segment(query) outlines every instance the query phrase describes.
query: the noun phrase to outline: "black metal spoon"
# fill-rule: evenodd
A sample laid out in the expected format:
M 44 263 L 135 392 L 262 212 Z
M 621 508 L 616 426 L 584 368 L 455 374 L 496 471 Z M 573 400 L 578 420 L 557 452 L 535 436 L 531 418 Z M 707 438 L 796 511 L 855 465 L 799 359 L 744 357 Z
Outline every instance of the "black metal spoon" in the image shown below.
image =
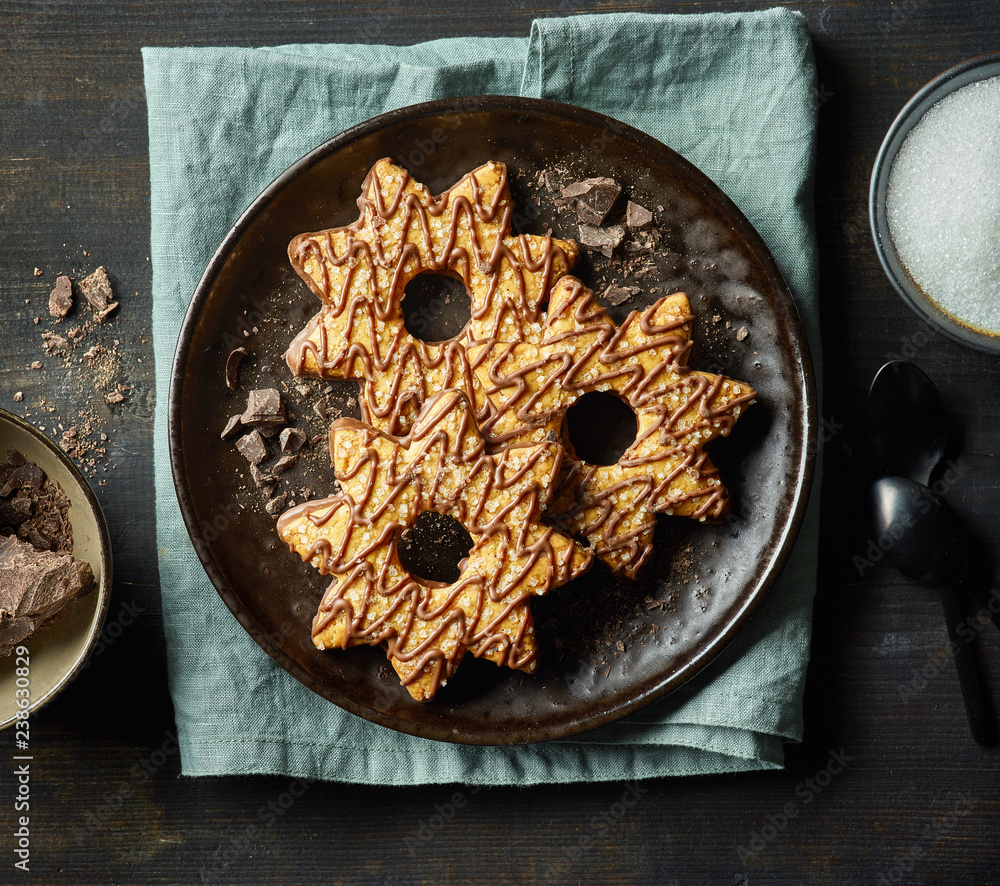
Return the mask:
M 944 456 L 948 440 L 948 425 L 942 397 L 933 382 L 914 364 L 897 360 L 884 364 L 874 378 L 869 391 L 867 410 L 867 421 L 870 439 L 876 455 L 888 474 L 906 477 L 926 487 L 935 468 Z M 993 600 L 992 608 L 988 607 L 989 599 L 968 581 L 968 537 L 957 515 L 942 501 L 947 512 L 947 519 L 962 536 L 962 574 L 957 589 L 982 609 L 986 609 L 999 628 L 1000 618 L 995 610 L 1000 600 Z
M 888 473 L 912 479 L 926 486 L 935 467 L 944 456 L 948 435 L 944 405 L 938 390 L 926 375 L 911 362 L 893 361 L 884 365 L 876 375 L 869 390 L 867 416 L 869 435 L 876 455 Z
M 996 727 L 990 704 L 981 685 L 971 646 L 976 634 L 973 621 L 968 623 L 959 604 L 958 591 L 961 585 L 968 585 L 969 540 L 963 525 L 958 517 L 946 503 L 925 486 L 905 477 L 883 477 L 872 486 L 872 509 L 879 546 L 885 551 L 886 558 L 901 572 L 919 582 L 938 586 L 941 592 L 950 639 L 971 731 L 976 743 L 992 747 L 997 741 Z M 981 606 L 996 624 L 1000 604 L 999 599 L 993 607 L 988 600 Z

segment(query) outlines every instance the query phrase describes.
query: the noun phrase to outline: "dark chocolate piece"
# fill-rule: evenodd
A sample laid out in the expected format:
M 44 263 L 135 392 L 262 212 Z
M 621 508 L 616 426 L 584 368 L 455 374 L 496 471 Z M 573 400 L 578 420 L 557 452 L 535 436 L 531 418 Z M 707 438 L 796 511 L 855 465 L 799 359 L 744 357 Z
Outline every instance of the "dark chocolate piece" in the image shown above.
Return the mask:
M 641 228 L 650 224 L 653 219 L 652 213 L 644 207 L 632 201 L 628 201 L 626 209 L 626 214 L 625 225 L 632 228 Z
M 19 496 L 9 500 L 0 498 L 0 526 L 7 527 L 16 527 L 23 523 L 31 516 L 32 508 L 30 499 L 26 496 Z
M 573 205 L 581 223 L 597 226 L 601 225 L 621 192 L 621 188 L 615 180 L 607 177 L 598 177 L 572 183 L 561 191 L 561 196 Z
M 283 493 L 267 501 L 265 509 L 269 515 L 276 516 L 280 514 L 284 510 L 287 499 L 287 493 Z
M 251 464 L 250 469 L 252 478 L 256 486 L 264 490 L 267 495 L 270 496 L 280 479 L 273 474 L 265 473 L 258 468 L 256 464 Z
M 79 283 L 79 289 L 95 311 L 99 312 L 106 311 L 114 301 L 114 293 L 104 267 L 101 266 Z
M 0 657 L 10 655 L 16 646 L 40 628 L 52 621 L 70 602 L 86 595 L 96 586 L 95 577 L 89 564 L 70 555 L 38 551 L 29 544 L 11 536 L 0 540 Z
M 269 389 L 260 389 L 251 391 L 248 397 L 247 406 L 242 416 L 242 422 L 246 425 L 254 427 L 271 427 L 285 424 L 286 420 L 285 406 L 278 391 L 274 388 Z
M 62 318 L 67 317 L 73 306 L 72 280 L 67 276 L 61 276 L 57 278 L 56 284 L 49 297 L 49 311 L 51 316 Z
M 0 465 L 0 534 L 12 534 L 31 543 L 39 550 L 53 550 L 63 554 L 72 551 L 72 529 L 68 519 L 69 501 L 58 485 L 46 479 L 44 472 L 15 450 L 9 450 L 8 463 Z
M 281 431 L 280 438 L 280 446 L 282 452 L 291 453 L 297 452 L 306 443 L 307 439 L 306 435 L 301 431 L 295 428 L 286 428 Z
M 45 479 L 44 472 L 34 464 L 25 462 L 19 466 L 15 466 L 6 477 L 3 485 L 0 489 L 0 496 L 7 497 L 17 490 L 27 490 L 37 492 L 41 490 Z
M 225 372 L 226 376 L 226 384 L 229 390 L 234 391 L 238 388 L 238 380 L 239 366 L 243 357 L 247 356 L 247 352 L 245 348 L 240 347 L 233 350 L 229 355 L 227 359 Z
M 612 226 L 605 228 L 594 227 L 589 225 L 580 224 L 578 240 L 581 245 L 599 249 L 606 257 L 610 257 L 615 247 L 619 245 L 624 237 L 625 232 L 623 226 Z
M 249 433 L 240 438 L 236 443 L 236 447 L 241 454 L 252 464 L 256 465 L 268 457 L 268 449 L 266 443 L 258 430 L 254 429 Z
M 239 431 L 242 426 L 242 422 L 241 415 L 237 414 L 230 417 L 225 427 L 220 436 L 224 440 L 231 438 Z
M 284 455 L 274 464 L 272 470 L 276 473 L 282 473 L 296 464 L 298 456 L 294 455 Z
M 613 283 L 602 292 L 602 297 L 611 305 L 617 306 L 630 299 L 635 295 L 641 292 L 640 287 L 628 286 L 620 286 Z

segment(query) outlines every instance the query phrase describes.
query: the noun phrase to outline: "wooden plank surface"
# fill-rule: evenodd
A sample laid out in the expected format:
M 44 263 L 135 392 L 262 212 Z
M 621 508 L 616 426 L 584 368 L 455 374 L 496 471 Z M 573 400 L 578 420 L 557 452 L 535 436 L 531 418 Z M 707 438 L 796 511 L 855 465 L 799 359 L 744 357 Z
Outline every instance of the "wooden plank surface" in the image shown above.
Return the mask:
M 952 667 L 939 665 L 943 614 L 932 592 L 914 588 L 881 562 L 860 574 L 853 559 L 868 546 L 863 497 L 874 470 L 862 423 L 864 396 L 873 373 L 888 358 L 908 356 L 930 373 L 945 394 L 964 471 L 947 496 L 975 532 L 976 575 L 987 588 L 1000 584 L 999 361 L 958 347 L 925 327 L 893 293 L 878 268 L 867 227 L 867 180 L 880 140 L 896 112 L 921 83 L 963 58 L 1000 47 L 1000 19 L 994 2 L 785 3 L 807 14 L 818 58 L 821 108 L 816 200 L 823 307 L 825 416 L 829 426 L 815 638 L 806 694 L 806 741 L 790 748 L 784 772 L 611 784 L 477 790 L 452 786 L 387 790 L 315 783 L 304 791 L 284 778 L 179 779 L 157 582 L 151 459 L 154 393 L 151 340 L 147 137 L 140 51 L 142 45 L 261 45 L 313 41 L 408 43 L 444 35 L 524 35 L 535 16 L 614 10 L 691 12 L 765 8 L 769 3 L 403 3 L 366 7 L 353 3 L 13 2 L 0 2 L 0 300 L 7 312 L 0 334 L 0 403 L 59 435 L 88 415 L 107 450 L 92 478 L 113 532 L 116 578 L 108 620 L 131 621 L 63 696 L 37 716 L 31 876 L 6 868 L 0 881 L 43 883 L 546 883 L 1000 883 L 1000 753 L 971 743 Z M 48 296 L 58 272 L 80 277 L 105 264 L 122 299 L 118 321 L 87 332 L 83 345 L 102 344 L 118 356 L 112 379 L 42 353 Z M 981 636 L 982 659 L 995 698 L 1000 696 L 1000 640 L 992 628 Z M 11 865 L 12 800 L 2 800 L 3 865 Z M 119 384 L 127 386 L 123 404 L 109 404 L 104 395 Z M 12 797 L 10 765 L 0 765 L 4 798 Z

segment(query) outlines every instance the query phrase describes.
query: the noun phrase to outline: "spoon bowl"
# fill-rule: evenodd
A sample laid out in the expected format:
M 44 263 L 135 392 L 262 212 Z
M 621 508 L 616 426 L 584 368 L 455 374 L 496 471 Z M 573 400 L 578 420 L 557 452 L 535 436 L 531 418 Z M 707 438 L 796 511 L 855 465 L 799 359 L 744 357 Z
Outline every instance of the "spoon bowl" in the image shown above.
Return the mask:
M 868 397 L 867 420 L 870 439 L 877 458 L 888 473 L 912 479 L 925 486 L 929 484 L 931 475 L 944 456 L 948 440 L 947 424 L 944 405 L 939 392 L 927 376 L 913 364 L 905 361 L 893 361 L 883 365 L 872 382 Z
M 946 502 L 925 486 L 904 477 L 882 477 L 872 487 L 871 499 L 875 530 L 885 546 L 886 557 L 900 572 L 922 583 L 936 585 L 961 582 L 967 577 L 970 548 L 969 537 L 959 517 Z

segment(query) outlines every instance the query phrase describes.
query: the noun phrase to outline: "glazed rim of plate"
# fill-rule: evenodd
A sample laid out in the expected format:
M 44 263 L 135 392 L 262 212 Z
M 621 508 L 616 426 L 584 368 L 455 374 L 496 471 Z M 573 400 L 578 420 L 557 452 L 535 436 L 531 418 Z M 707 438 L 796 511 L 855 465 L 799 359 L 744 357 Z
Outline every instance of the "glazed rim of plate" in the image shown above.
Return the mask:
M 787 561 L 804 518 L 815 465 L 815 379 L 806 338 L 791 294 L 763 241 L 733 202 L 699 169 L 653 137 L 599 113 L 551 101 L 503 96 L 479 96 L 431 101 L 394 110 L 353 126 L 311 150 L 273 180 L 238 218 L 213 255 L 196 288 L 182 324 L 173 363 L 168 408 L 171 464 L 178 500 L 190 539 L 210 580 L 234 616 L 268 654 L 299 681 L 328 700 L 365 719 L 412 735 L 450 742 L 484 745 L 529 743 L 568 736 L 612 722 L 659 699 L 692 677 L 720 653 L 741 629 L 773 585 Z M 554 724 L 529 724 L 524 734 L 504 731 L 462 733 L 430 716 L 422 718 L 420 712 L 434 707 L 412 703 L 405 716 L 368 707 L 327 684 L 280 648 L 268 631 L 247 612 L 236 591 L 218 566 L 200 526 L 187 477 L 182 430 L 182 407 L 185 395 L 184 370 L 197 321 L 231 253 L 251 227 L 292 181 L 338 151 L 396 124 L 410 123 L 454 112 L 514 112 L 567 120 L 624 138 L 647 153 L 664 156 L 689 176 L 703 192 L 716 193 L 772 281 L 777 282 L 785 309 L 783 316 L 796 346 L 800 377 L 792 383 L 802 390 L 801 415 L 801 452 L 794 466 L 794 486 L 789 511 L 776 545 L 768 546 L 769 569 L 734 610 L 728 610 L 711 642 L 697 649 L 682 665 L 659 681 L 584 718 Z

